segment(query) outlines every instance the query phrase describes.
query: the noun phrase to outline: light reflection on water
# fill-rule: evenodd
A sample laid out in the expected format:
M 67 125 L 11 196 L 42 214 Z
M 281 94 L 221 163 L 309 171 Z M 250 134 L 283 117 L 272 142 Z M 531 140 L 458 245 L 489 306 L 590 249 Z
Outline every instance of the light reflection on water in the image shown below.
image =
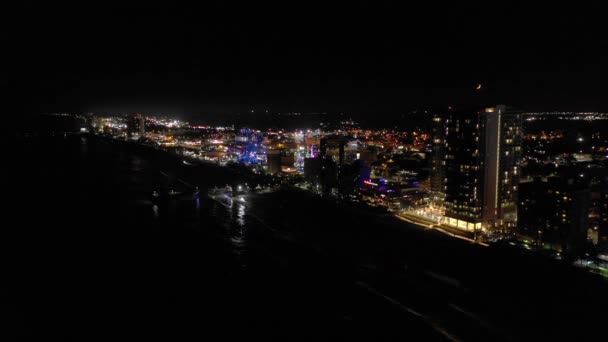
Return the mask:
M 85 137 L 81 137 L 80 140 L 80 151 L 82 155 L 82 156 L 86 156 L 88 152 L 88 142 L 86 138 Z
M 247 265 L 246 255 L 247 251 L 246 222 L 246 208 L 244 204 L 239 202 L 234 201 L 232 208 L 228 209 L 231 213 L 231 223 L 228 232 L 230 240 L 232 252 L 235 256 L 241 267 L 246 267 Z
M 159 208 L 157 204 L 153 204 L 152 208 L 153 212 L 153 218 L 156 220 L 158 220 L 159 216 Z
M 147 161 L 137 157 L 133 157 L 126 160 L 129 166 L 126 182 L 122 184 L 123 188 L 131 189 L 137 192 L 137 196 L 147 209 L 148 217 L 152 224 L 168 231 L 175 229 L 194 229 L 206 231 L 210 234 L 214 235 L 219 233 L 225 242 L 226 251 L 231 254 L 240 267 L 248 267 L 251 245 L 248 229 L 255 229 L 248 220 L 247 215 L 248 211 L 247 204 L 244 198 L 221 195 L 211 198 L 196 192 L 192 193 L 190 189 L 180 189 L 180 185 L 147 170 Z M 155 201 L 150 199 L 152 192 L 163 188 L 176 188 L 184 191 L 182 195 L 174 196 Z
M 239 226 L 244 227 L 245 223 L 244 217 L 245 215 L 245 205 L 244 205 L 241 203 L 240 203 L 236 206 L 238 206 L 237 211 L 237 222 Z
M 235 247 L 243 247 L 246 243 L 245 230 L 246 232 L 245 223 L 245 206 L 241 204 L 238 204 L 236 222 L 236 224 L 232 230 L 231 235 L 231 241 Z

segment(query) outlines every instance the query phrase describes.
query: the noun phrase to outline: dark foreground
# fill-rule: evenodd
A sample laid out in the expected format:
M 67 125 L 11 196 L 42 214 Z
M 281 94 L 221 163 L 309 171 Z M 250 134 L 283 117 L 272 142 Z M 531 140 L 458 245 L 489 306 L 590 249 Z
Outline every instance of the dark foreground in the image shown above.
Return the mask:
M 9 275 L 2 285 L 2 301 L 6 309 L 9 339 L 27 341 L 52 340 L 214 339 L 329 340 L 490 340 L 589 339 L 602 333 L 607 298 L 606 284 L 596 277 L 558 263 L 508 250 L 483 248 L 412 227 L 388 217 L 380 217 L 329 203 L 305 194 L 289 191 L 247 197 L 244 202 L 223 203 L 187 195 L 157 203 L 151 201 L 149 194 L 160 186 L 180 187 L 179 178 L 204 189 L 234 181 L 235 176 L 214 166 L 188 167 L 166 155 L 89 137 L 16 138 L 4 184 L 7 214 L 2 230 L 8 253 L 4 262 Z

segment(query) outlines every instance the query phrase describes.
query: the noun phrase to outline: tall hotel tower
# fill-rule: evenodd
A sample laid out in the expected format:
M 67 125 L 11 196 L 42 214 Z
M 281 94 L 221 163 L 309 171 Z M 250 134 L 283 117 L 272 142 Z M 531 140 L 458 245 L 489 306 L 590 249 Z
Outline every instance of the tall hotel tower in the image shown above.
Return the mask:
M 520 170 L 519 165 L 521 150 L 521 114 L 508 112 L 504 104 L 475 110 L 462 111 L 451 109 L 434 117 L 434 154 L 432 164 L 431 189 L 432 207 L 442 215 L 441 223 L 469 231 L 489 230 L 507 233 L 517 224 L 517 194 Z

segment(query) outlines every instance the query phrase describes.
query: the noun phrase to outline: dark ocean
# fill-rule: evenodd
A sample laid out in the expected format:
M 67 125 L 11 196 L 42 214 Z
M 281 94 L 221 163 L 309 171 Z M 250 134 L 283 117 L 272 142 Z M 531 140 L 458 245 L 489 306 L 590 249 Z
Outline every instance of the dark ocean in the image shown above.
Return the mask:
M 413 227 L 386 215 L 382 217 L 294 190 L 246 195 L 243 201 L 213 200 L 206 195 L 208 188 L 238 182 L 238 176 L 226 169 L 213 165 L 186 166 L 179 157 L 140 146 L 87 135 L 19 135 L 9 140 L 7 166 L 3 166 L 4 210 L 3 239 L 6 276 L 1 289 L 11 341 L 59 340 L 67 341 L 164 339 L 169 340 L 229 340 L 245 338 L 271 340 L 517 340 L 588 338 L 603 332 L 608 286 L 600 278 L 556 261 L 505 248 L 486 248 Z M 158 189 L 173 189 L 183 194 L 156 200 L 150 194 Z M 200 188 L 198 196 L 192 192 L 193 185 Z

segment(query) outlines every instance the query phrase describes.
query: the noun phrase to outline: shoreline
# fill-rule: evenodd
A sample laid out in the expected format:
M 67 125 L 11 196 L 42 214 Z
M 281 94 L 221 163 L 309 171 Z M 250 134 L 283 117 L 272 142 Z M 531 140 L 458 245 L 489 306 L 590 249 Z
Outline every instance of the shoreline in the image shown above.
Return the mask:
M 268 193 L 250 192 L 259 196 L 256 200 L 261 200 L 267 195 L 274 193 L 287 193 L 326 203 L 319 206 L 329 205 L 354 215 L 363 215 L 379 222 L 383 222 L 391 226 L 410 231 L 416 231 L 422 234 L 438 235 L 455 242 L 461 242 L 471 246 L 492 247 L 491 249 L 506 249 L 514 253 L 533 256 L 551 263 L 558 263 L 567 267 L 582 270 L 586 273 L 599 277 L 604 281 L 608 280 L 606 276 L 593 270 L 574 265 L 563 260 L 559 260 L 533 250 L 525 250 L 502 244 L 491 243 L 493 244 L 480 243 L 466 238 L 462 238 L 456 234 L 435 228 L 429 228 L 412 222 L 406 221 L 399 215 L 388 211 L 381 211 L 374 207 L 363 204 L 352 203 L 335 198 L 323 196 L 313 192 L 305 190 L 293 185 L 276 186 Z M 196 163 L 189 165 L 184 165 L 183 160 L 188 157 L 179 155 L 169 150 L 154 147 L 132 141 L 128 141 L 96 135 L 86 134 L 88 136 L 107 141 L 120 143 L 152 154 L 154 158 L 168 158 L 172 164 L 168 176 L 176 182 L 182 180 L 199 187 L 200 191 L 204 191 L 206 198 L 216 201 L 209 193 L 210 188 L 246 182 L 247 176 L 228 166 L 222 166 L 215 163 L 190 158 Z M 202 182 L 197 176 L 210 172 L 219 178 L 212 182 Z M 242 170 L 246 169 L 246 165 L 237 165 Z M 262 222 L 265 226 L 271 226 L 266 222 Z M 261 220 L 260 216 L 256 215 L 258 220 Z M 156 162 L 163 163 L 157 159 Z

